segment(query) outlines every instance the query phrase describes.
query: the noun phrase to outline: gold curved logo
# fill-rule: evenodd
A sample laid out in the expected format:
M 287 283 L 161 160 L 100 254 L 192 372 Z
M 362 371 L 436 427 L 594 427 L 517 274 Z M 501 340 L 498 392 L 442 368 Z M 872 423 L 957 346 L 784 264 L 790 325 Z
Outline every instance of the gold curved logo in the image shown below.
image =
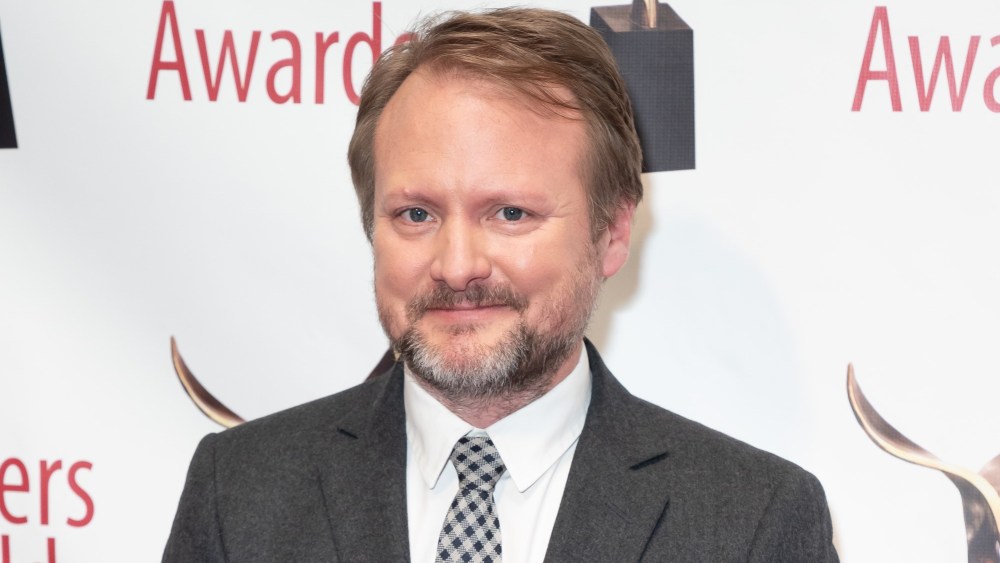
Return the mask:
M 174 337 L 170 337 L 172 363 L 176 374 L 187 395 L 202 413 L 210 419 L 223 427 L 229 428 L 242 424 L 245 420 L 227 407 L 204 387 L 189 368 L 180 353 Z M 392 369 L 398 358 L 392 350 L 387 350 L 380 360 L 368 375 L 366 379 L 371 379 L 387 372 Z
M 966 526 L 969 563 L 1000 563 L 1000 461 L 1000 454 L 989 461 L 978 473 L 943 461 L 902 434 L 885 420 L 875 409 L 863 394 L 855 376 L 853 365 L 848 365 L 847 378 L 847 392 L 852 409 L 860 425 L 876 445 L 891 455 L 908 462 L 940 471 L 955 484 L 961 495 Z
M 227 428 L 234 427 L 246 421 L 227 407 L 204 388 L 187 366 L 179 352 L 175 338 L 171 336 L 171 353 L 173 365 L 177 376 L 189 397 L 203 414 L 215 422 Z

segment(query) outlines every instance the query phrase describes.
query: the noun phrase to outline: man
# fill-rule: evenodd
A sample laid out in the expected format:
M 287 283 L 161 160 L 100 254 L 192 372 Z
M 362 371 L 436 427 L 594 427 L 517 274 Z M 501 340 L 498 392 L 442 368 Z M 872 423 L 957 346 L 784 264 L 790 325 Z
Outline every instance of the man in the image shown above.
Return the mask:
M 390 50 L 375 65 L 363 91 L 349 160 L 375 262 L 375 291 L 380 320 L 400 361 L 388 372 L 350 390 L 203 439 L 194 457 L 163 561 L 710 561 L 836 561 L 828 510 L 819 482 L 798 467 L 630 396 L 613 377 L 583 334 L 602 282 L 623 267 L 628 255 L 632 215 L 641 197 L 640 152 L 628 98 L 609 51 L 596 33 L 569 16 L 541 10 L 509 9 L 479 14 L 455 14 L 416 33 L 412 41 Z

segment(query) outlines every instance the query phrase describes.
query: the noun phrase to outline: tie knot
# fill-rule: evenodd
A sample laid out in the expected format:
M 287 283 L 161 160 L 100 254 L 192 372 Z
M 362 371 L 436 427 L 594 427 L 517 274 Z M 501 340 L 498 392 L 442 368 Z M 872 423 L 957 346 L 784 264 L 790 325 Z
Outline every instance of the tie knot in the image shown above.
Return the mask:
M 460 489 L 473 488 L 477 489 L 492 490 L 500 477 L 505 472 L 505 467 L 496 448 L 490 438 L 486 436 L 478 436 L 474 437 L 463 437 L 458 440 L 452 452 L 450 458 L 457 471 Z

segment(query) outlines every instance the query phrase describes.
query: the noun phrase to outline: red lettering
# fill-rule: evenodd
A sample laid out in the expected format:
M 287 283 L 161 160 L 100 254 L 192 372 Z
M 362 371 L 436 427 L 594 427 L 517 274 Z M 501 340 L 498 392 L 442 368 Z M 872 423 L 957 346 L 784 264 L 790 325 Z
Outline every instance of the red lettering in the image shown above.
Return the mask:
M 852 111 L 860 111 L 867 83 L 872 80 L 886 80 L 889 86 L 890 96 L 893 111 L 901 111 L 901 101 L 889 26 L 886 6 L 877 6 L 874 13 L 852 106 Z M 881 28 L 882 46 L 886 63 L 886 70 L 882 71 L 871 70 L 871 65 L 875 44 L 876 37 Z
M 325 75 L 326 55 L 327 51 L 331 46 L 339 41 L 339 32 L 333 32 L 324 38 L 322 33 L 318 32 L 315 34 L 316 44 L 316 72 L 315 95 L 315 101 L 318 105 L 324 103 Z
M 11 563 L 10 544 L 9 536 L 5 535 L 0 536 L 0 563 Z M 47 563 L 56 563 L 55 538 L 47 538 Z
M 29 492 L 29 483 L 27 469 L 23 462 L 16 458 L 9 458 L 0 465 L 0 514 L 9 522 L 13 524 L 22 524 L 27 523 L 28 519 L 26 516 L 15 516 L 8 510 L 6 502 L 8 492 Z M 16 468 L 20 473 L 20 483 L 16 484 L 9 484 L 7 481 L 7 471 L 12 467 Z
M 291 99 L 294 103 L 300 103 L 301 99 L 301 49 L 299 41 L 296 35 L 288 31 L 279 31 L 271 34 L 272 42 L 281 39 L 287 41 L 291 47 L 292 57 L 277 61 L 269 70 L 267 78 L 267 88 L 269 97 L 276 103 L 285 103 Z M 289 66 L 292 72 L 291 85 L 287 94 L 283 95 L 278 94 L 275 84 L 275 78 L 278 71 Z
M 1000 79 L 1000 67 L 993 70 L 987 77 L 984 84 L 983 98 L 988 109 L 993 112 L 1000 112 L 1000 102 L 996 97 L 996 93 L 995 86 L 998 79 Z M 1000 44 L 1000 35 L 991 38 L 990 43 L 993 48 Z
M 195 29 L 198 51 L 209 101 L 218 101 L 224 78 L 231 72 L 239 102 L 245 102 L 248 97 L 262 32 L 258 30 L 252 31 L 245 59 L 238 57 L 233 30 L 223 30 L 219 52 L 210 54 L 205 29 Z M 190 101 L 192 97 L 174 0 L 163 0 L 147 88 L 147 99 L 155 99 L 158 82 L 162 71 L 177 71 L 184 100 Z M 279 59 L 268 68 L 266 83 L 268 98 L 275 103 L 302 103 L 302 86 L 303 58 L 301 41 L 294 31 L 280 30 L 269 34 L 273 45 L 283 40 L 290 47 L 290 56 Z M 354 82 L 355 56 L 362 43 L 367 46 L 361 60 L 367 59 L 367 52 L 370 48 L 373 63 L 380 56 L 383 44 L 381 18 L 382 19 L 381 1 L 372 1 L 371 30 L 358 31 L 347 38 L 343 56 L 342 74 L 345 96 L 355 105 L 359 103 L 359 88 Z M 325 103 L 326 73 L 331 47 L 339 43 L 340 32 L 315 32 L 315 103 Z M 413 38 L 412 33 L 404 33 L 395 38 L 392 47 L 398 47 Z M 171 44 L 175 55 L 173 60 L 168 60 Z M 282 87 L 284 79 L 287 75 L 288 87 Z M 228 64 L 232 70 L 225 70 Z
M 370 46 L 372 54 L 372 62 L 376 60 L 381 52 L 381 2 L 373 2 L 372 35 L 361 32 L 353 34 L 348 41 L 345 47 L 343 66 L 343 75 L 345 91 L 349 100 L 355 105 L 359 104 L 360 98 L 353 85 L 352 71 L 354 50 L 360 42 L 365 42 Z
M 92 497 L 78 484 L 76 474 L 80 469 L 92 470 L 92 463 L 85 461 L 80 461 L 73 464 L 68 471 L 68 483 L 71 489 L 84 503 L 86 512 L 81 519 L 67 518 L 67 524 L 76 527 L 82 527 L 88 525 L 91 521 L 94 515 L 94 505 Z
M 210 101 L 216 101 L 220 90 L 225 63 L 228 58 L 232 69 L 239 102 L 245 102 L 254 65 L 261 32 L 256 30 L 252 34 L 251 45 L 246 67 L 246 75 L 241 77 L 235 49 L 232 31 L 228 30 L 224 33 L 223 41 L 213 81 L 209 62 L 204 30 L 199 29 L 195 30 L 208 94 Z
M 163 70 L 177 71 L 179 78 L 184 99 L 190 101 L 191 96 L 183 53 L 173 0 L 165 0 L 162 5 L 153 58 L 147 92 L 147 99 L 154 99 L 159 72 Z M 171 35 L 176 61 L 163 61 L 162 52 L 164 33 L 167 25 L 170 26 Z
M 60 469 L 62 465 L 61 460 L 56 460 L 50 468 L 47 462 L 43 460 L 40 464 L 40 519 L 42 525 L 48 525 L 49 515 L 49 482 L 52 474 Z
M 943 35 L 940 39 L 937 52 L 929 81 L 925 86 L 923 75 L 923 70 L 918 37 L 909 36 L 909 44 L 917 91 L 920 110 L 925 112 L 929 111 L 940 68 L 944 65 L 948 81 L 952 107 L 953 111 L 960 111 L 963 104 L 978 46 L 981 36 L 971 36 L 963 72 L 961 86 L 957 88 L 949 37 Z

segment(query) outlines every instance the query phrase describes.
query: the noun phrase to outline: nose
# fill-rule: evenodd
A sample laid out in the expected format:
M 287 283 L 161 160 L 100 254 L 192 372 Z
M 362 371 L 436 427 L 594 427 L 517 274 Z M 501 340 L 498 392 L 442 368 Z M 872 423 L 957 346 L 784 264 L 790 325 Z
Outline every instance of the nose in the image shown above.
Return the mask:
M 454 291 L 464 291 L 471 282 L 488 278 L 492 271 L 492 265 L 485 248 L 484 235 L 478 227 L 465 221 L 456 219 L 445 223 L 436 234 L 435 254 L 430 273 L 433 280 L 444 283 Z

